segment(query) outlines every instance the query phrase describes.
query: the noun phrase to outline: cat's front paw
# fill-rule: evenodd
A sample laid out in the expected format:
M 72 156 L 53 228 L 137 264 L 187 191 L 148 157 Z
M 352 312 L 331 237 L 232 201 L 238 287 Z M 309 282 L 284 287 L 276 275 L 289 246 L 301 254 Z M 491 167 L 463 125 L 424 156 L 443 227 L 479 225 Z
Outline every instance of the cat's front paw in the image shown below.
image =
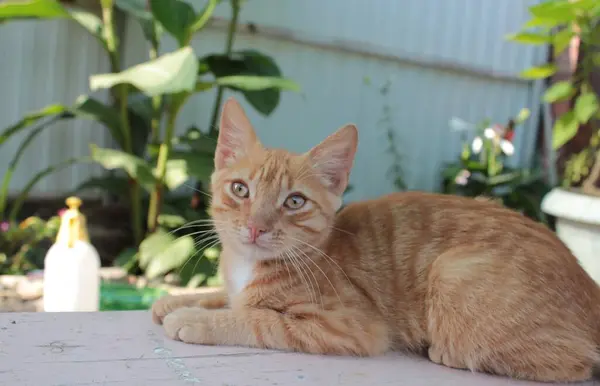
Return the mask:
M 152 318 L 155 324 L 162 324 L 164 319 L 166 315 L 179 308 L 183 307 L 177 296 L 168 295 L 158 299 L 154 302 L 151 308 Z
M 186 343 L 207 344 L 213 344 L 211 336 L 212 327 L 210 323 L 212 320 L 211 311 L 203 308 L 195 307 L 184 307 L 176 310 L 166 315 L 163 320 L 163 326 L 167 336 L 172 339 L 181 341 Z

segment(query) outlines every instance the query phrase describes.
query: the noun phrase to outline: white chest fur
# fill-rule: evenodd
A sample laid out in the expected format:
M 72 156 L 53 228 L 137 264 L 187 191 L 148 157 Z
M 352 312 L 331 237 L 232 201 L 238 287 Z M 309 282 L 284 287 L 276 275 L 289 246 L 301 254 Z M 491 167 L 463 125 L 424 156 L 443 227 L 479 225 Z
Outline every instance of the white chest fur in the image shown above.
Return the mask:
M 230 295 L 236 295 L 240 293 L 248 283 L 252 280 L 254 264 L 246 259 L 238 259 L 229 269 L 229 283 L 230 287 L 229 289 Z

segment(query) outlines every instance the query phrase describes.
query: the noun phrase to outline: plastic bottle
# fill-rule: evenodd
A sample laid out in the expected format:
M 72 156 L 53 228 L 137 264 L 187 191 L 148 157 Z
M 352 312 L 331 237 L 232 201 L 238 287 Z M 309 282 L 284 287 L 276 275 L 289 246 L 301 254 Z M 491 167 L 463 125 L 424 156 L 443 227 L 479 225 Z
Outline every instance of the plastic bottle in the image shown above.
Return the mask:
M 45 312 L 62 312 L 77 311 L 81 312 L 98 311 L 99 307 L 100 277 L 99 271 L 100 267 L 100 259 L 96 250 L 90 243 L 86 227 L 86 219 L 79 211 L 82 201 L 76 197 L 69 197 L 66 201 L 68 208 L 62 216 L 60 226 L 55 243 L 49 249 L 45 258 L 43 303 Z

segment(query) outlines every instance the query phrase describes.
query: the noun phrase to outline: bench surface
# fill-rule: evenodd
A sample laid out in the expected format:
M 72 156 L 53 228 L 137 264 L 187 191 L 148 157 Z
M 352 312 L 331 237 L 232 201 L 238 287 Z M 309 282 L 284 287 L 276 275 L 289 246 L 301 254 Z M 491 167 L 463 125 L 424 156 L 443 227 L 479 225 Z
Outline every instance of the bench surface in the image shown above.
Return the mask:
M 164 336 L 162 328 L 153 324 L 148 311 L 123 311 L 90 313 L 0 313 L 0 385 L 43 386 L 107 385 L 112 386 L 163 386 L 196 384 L 209 386 L 292 385 L 358 385 L 362 386 L 393 385 L 476 386 L 531 385 L 536 384 L 441 367 L 424 359 L 395 354 L 391 354 L 384 357 L 363 359 L 344 357 L 327 357 L 234 347 L 216 347 L 184 344 L 170 340 Z M 594 385 L 594 382 L 587 382 L 579 385 Z

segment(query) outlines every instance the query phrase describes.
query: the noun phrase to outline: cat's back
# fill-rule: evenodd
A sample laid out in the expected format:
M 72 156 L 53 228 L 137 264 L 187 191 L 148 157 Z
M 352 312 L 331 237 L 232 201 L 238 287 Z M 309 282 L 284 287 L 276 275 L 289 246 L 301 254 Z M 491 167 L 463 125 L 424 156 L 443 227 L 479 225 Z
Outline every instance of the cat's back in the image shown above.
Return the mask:
M 336 219 L 336 228 L 344 230 L 348 234 L 354 235 L 354 243 L 362 244 L 363 248 L 380 250 L 389 249 L 395 254 L 400 253 L 414 255 L 432 254 L 431 258 L 449 248 L 478 243 L 490 249 L 508 252 L 514 249 L 535 248 L 542 246 L 544 251 L 552 251 L 553 255 L 561 255 L 570 260 L 574 260 L 570 252 L 549 228 L 513 210 L 490 200 L 414 191 L 393 193 L 374 199 L 351 203 L 340 211 Z M 340 238 L 349 238 L 341 234 Z
M 338 215 L 336 221 L 338 226 L 358 231 L 363 227 L 373 223 L 382 227 L 408 227 L 416 230 L 424 227 L 431 228 L 438 226 L 451 225 L 454 230 L 474 221 L 481 223 L 491 219 L 500 219 L 514 223 L 527 223 L 528 226 L 535 222 L 491 200 L 485 199 L 476 199 L 452 195 L 416 191 L 391 193 L 377 198 L 349 203 Z

